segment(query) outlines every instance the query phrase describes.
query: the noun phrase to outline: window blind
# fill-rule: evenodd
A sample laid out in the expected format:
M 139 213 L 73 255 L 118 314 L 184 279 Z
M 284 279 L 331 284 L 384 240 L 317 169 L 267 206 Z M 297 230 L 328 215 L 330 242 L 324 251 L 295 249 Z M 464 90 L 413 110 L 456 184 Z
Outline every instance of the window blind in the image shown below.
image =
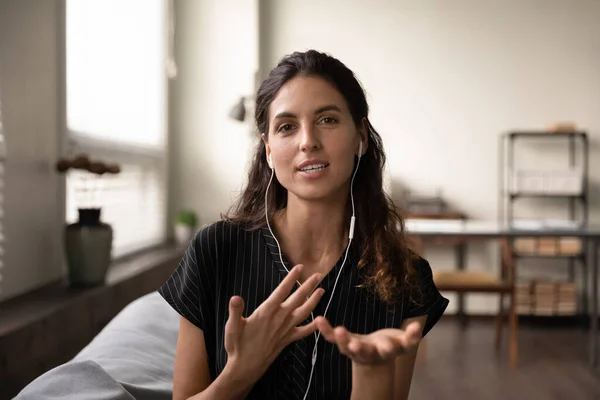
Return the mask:
M 165 240 L 166 215 L 165 180 L 160 166 L 129 163 L 121 165 L 122 172 L 117 175 L 108 174 L 101 177 L 95 177 L 91 174 L 75 170 L 70 173 L 67 179 L 67 222 L 74 222 L 78 219 L 77 207 L 90 208 L 101 207 L 102 221 L 113 226 L 113 257 L 119 257 L 160 243 Z
M 114 231 L 113 256 L 118 257 L 163 242 L 166 237 L 166 186 L 165 182 L 167 109 L 167 77 L 165 71 L 167 56 L 167 8 L 164 0 L 66 0 L 66 61 L 67 125 L 72 146 L 70 150 L 71 155 L 84 154 L 93 160 L 120 164 L 121 172 L 116 175 L 106 174 L 98 178 L 82 171 L 74 171 L 67 176 L 67 222 L 76 221 L 78 208 L 97 207 L 102 208 L 102 221 L 111 225 Z

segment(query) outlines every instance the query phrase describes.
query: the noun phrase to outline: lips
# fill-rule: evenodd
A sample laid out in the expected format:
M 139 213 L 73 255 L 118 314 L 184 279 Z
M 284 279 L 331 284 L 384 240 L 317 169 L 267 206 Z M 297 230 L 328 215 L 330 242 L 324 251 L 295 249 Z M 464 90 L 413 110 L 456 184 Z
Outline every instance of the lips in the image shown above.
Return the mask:
M 308 166 L 301 169 L 299 170 L 303 172 L 309 172 L 307 173 L 313 172 L 317 172 L 321 171 L 327 167 L 327 164 L 313 164 L 315 165 Z
M 311 172 L 323 170 L 325 168 L 329 166 L 329 165 L 330 164 L 323 160 L 307 160 L 298 165 L 298 170 L 304 172 Z

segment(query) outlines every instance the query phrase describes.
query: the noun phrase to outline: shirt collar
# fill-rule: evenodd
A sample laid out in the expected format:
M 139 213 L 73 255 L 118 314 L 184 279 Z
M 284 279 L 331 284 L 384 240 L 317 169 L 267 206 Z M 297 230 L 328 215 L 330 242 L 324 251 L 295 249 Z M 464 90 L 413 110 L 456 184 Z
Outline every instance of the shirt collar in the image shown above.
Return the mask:
M 346 275 L 352 269 L 357 267 L 357 264 L 359 255 L 357 243 L 353 241 L 348 250 L 346 247 L 334 266 L 324 278 L 321 283 L 320 287 L 324 288 L 327 291 L 333 288 L 338 274 L 346 257 L 346 251 L 348 251 L 347 258 L 343 270 L 342 275 Z M 265 241 L 274 266 L 281 275 L 282 280 L 294 266 L 289 263 L 284 254 L 280 256 L 277 242 L 271 233 L 268 227 L 264 227 L 260 230 Z

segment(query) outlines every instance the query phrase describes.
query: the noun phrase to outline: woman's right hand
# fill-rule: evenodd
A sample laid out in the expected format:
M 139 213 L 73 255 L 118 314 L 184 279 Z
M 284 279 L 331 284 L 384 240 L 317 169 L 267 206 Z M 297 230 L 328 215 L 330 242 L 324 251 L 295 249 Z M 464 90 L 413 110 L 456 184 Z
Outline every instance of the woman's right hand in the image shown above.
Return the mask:
M 296 265 L 288 275 L 265 301 L 247 318 L 243 318 L 244 302 L 241 297 L 235 296 L 230 299 L 229 310 L 229 317 L 225 327 L 225 338 L 224 345 L 228 355 L 226 368 L 238 378 L 253 384 L 262 376 L 278 355 L 288 344 L 305 337 L 314 332 L 317 327 L 314 321 L 302 326 L 297 326 L 303 321 L 307 319 L 320 300 L 324 292 L 322 288 L 315 290 L 322 278 L 320 274 L 314 274 L 309 278 L 290 296 L 290 293 L 300 276 L 302 265 Z

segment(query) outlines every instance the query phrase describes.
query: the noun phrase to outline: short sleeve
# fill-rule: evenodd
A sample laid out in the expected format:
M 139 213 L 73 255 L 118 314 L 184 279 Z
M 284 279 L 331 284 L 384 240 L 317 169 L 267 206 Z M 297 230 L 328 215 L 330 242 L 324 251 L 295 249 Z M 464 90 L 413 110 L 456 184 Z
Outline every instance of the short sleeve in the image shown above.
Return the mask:
M 423 336 L 425 336 L 441 318 L 448 306 L 449 300 L 442 296 L 434 283 L 432 270 L 427 260 L 419 258 L 414 262 L 414 266 L 418 275 L 419 289 L 418 295 L 415 300 L 408 303 L 408 311 L 404 313 L 404 319 L 417 317 L 427 315 L 427 319 L 423 328 Z
M 216 255 L 212 253 L 216 247 L 211 245 L 209 238 L 214 236 L 209 233 L 211 227 L 207 227 L 197 232 L 189 244 L 176 269 L 164 284 L 158 290 L 159 294 L 182 316 L 205 332 L 210 328 L 209 323 L 214 320 L 214 292 L 215 280 L 214 275 Z

